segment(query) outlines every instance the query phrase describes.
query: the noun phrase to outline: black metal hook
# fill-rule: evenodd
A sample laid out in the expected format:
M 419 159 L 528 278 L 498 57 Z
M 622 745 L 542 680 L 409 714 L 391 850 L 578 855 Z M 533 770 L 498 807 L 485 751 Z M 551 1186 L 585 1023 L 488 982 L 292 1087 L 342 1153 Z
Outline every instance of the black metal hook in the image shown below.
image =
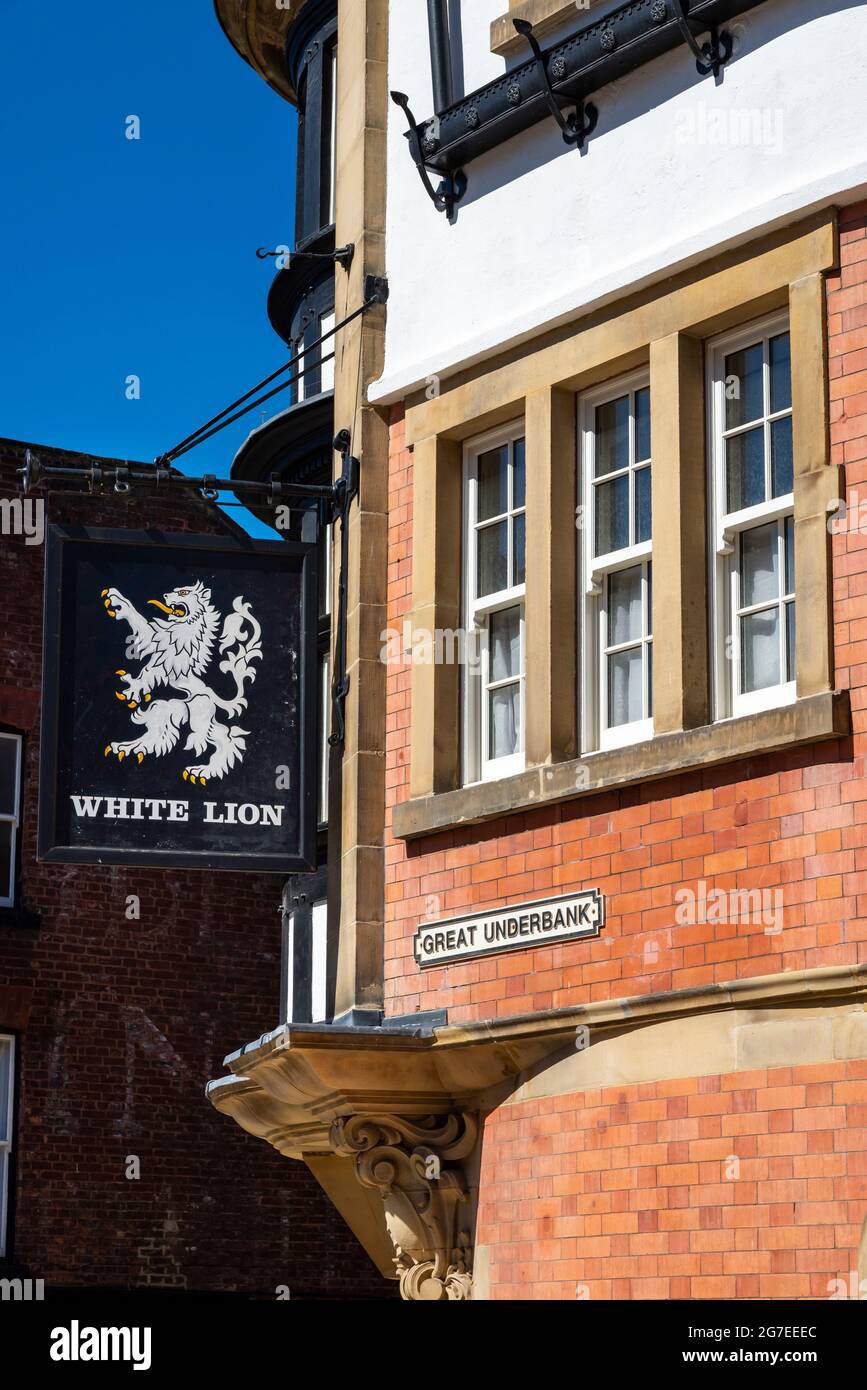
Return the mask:
M 446 212 L 449 222 L 455 221 L 454 207 L 463 197 L 467 188 L 467 178 L 462 169 L 446 175 L 436 189 L 429 178 L 415 120 L 412 114 L 406 94 L 393 90 L 390 94 L 392 99 L 403 111 L 408 123 L 408 137 L 413 160 L 418 170 L 426 191 L 437 210 Z
M 724 30 L 720 31 L 716 26 L 711 26 L 709 31 L 710 37 L 707 43 L 700 45 L 690 20 L 686 6 L 688 0 L 675 0 L 675 19 L 686 42 L 696 58 L 696 67 L 699 74 L 704 76 L 713 73 L 714 78 L 718 77 L 721 69 L 730 59 L 733 49 L 733 39 L 731 34 Z
M 355 248 L 354 243 L 348 243 L 329 252 L 289 251 L 280 248 L 269 250 L 259 247 L 256 251 L 256 256 L 261 260 L 269 258 L 287 257 L 290 264 L 295 260 L 329 260 L 347 267 L 351 264 Z
M 595 129 L 598 119 L 598 111 L 594 103 L 576 102 L 575 111 L 564 117 L 563 100 L 556 95 L 551 84 L 544 55 L 534 33 L 532 24 L 527 20 L 513 19 L 514 29 L 530 44 L 537 68 L 544 98 L 561 131 L 564 141 L 581 149 L 585 140 Z

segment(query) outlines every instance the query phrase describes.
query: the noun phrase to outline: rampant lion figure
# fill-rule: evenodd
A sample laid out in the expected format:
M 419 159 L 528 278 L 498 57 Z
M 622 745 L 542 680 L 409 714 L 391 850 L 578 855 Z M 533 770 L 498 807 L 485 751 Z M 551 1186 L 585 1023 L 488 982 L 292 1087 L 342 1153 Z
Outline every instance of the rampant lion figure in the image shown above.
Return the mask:
M 209 761 L 192 764 L 183 771 L 183 778 L 204 786 L 210 778 L 221 779 L 236 762 L 242 761 L 248 731 L 219 721 L 218 710 L 232 721 L 246 708 L 245 685 L 254 681 L 257 668 L 252 664 L 262 656 L 261 629 L 244 597 L 237 596 L 223 622 L 219 638 L 220 668 L 235 680 L 234 697 L 224 701 L 202 678 L 211 661 L 222 615 L 211 603 L 211 591 L 199 581 L 163 594 L 163 598 L 147 600 L 167 616 L 148 621 L 117 588 L 106 588 L 101 593 L 108 616 L 128 622 L 132 634 L 128 641 L 131 657 L 147 662 L 135 676 L 118 669 L 124 688 L 115 695 L 133 711 L 132 722 L 143 729 L 139 737 L 126 741 L 113 741 L 106 745 L 103 755 L 116 754 L 121 763 L 129 753 L 141 763 L 147 754 L 162 756 L 173 749 L 185 725 L 190 727 L 184 747 L 202 758 L 209 746 L 212 750 Z M 152 690 L 160 686 L 174 687 L 183 697 L 152 700 Z

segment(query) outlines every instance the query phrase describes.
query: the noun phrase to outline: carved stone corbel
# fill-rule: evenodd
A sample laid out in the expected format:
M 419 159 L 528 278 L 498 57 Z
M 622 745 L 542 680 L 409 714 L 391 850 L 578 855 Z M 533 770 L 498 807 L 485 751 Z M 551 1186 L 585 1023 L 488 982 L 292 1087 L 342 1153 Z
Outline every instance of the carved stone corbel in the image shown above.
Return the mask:
M 475 1149 L 479 1123 L 473 1114 L 452 1113 L 445 1116 L 416 1117 L 355 1115 L 333 1121 L 330 1136 L 333 1153 L 354 1160 L 358 1182 L 381 1193 L 402 1297 L 409 1301 L 468 1300 L 472 1290 L 471 1200 L 461 1164 Z

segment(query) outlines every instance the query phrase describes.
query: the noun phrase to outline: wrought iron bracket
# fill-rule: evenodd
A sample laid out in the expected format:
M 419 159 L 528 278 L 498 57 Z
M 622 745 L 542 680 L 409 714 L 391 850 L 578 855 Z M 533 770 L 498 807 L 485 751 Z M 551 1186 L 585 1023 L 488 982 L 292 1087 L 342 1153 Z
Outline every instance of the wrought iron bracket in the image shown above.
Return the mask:
M 355 248 L 354 243 L 348 243 L 329 252 L 290 251 L 280 248 L 269 250 L 259 247 L 256 251 L 256 257 L 262 260 L 272 257 L 277 258 L 282 256 L 288 258 L 289 263 L 295 260 L 328 260 L 347 267 L 351 264 Z
M 717 79 L 722 68 L 731 59 L 733 48 L 733 37 L 727 30 L 719 30 L 715 24 L 709 28 L 710 37 L 708 42 L 700 45 L 687 10 L 687 0 L 674 0 L 674 17 L 686 42 L 696 58 L 696 67 L 699 74 L 705 76 L 711 74 Z
M 460 169 L 454 171 L 443 178 L 435 189 L 429 176 L 419 135 L 409 104 L 409 99 L 404 93 L 394 90 L 390 93 L 392 101 L 402 109 L 408 124 L 407 136 L 413 160 L 418 170 L 425 190 L 438 211 L 445 212 L 450 223 L 455 221 L 455 208 L 465 194 L 468 182 L 464 171 Z
M 532 51 L 543 95 L 551 113 L 560 129 L 565 142 L 581 150 L 586 139 L 594 130 L 598 121 L 598 110 L 593 103 L 579 100 L 573 112 L 564 115 L 566 103 L 555 94 L 551 83 L 546 60 L 529 21 L 514 18 L 513 23 L 516 32 L 526 39 Z
M 350 679 L 347 670 L 347 614 L 348 608 L 347 579 L 349 564 L 349 509 L 359 490 L 360 462 L 350 453 L 351 437 L 349 430 L 343 429 L 334 438 L 333 447 L 342 457 L 341 475 L 333 484 L 330 508 L 327 520 L 340 523 L 340 570 L 338 582 L 338 609 L 335 642 L 335 668 L 332 683 L 332 731 L 329 737 L 329 744 L 342 747 L 345 740 L 345 705 L 350 686 Z
M 121 465 L 106 467 L 96 462 L 80 467 L 45 464 L 28 447 L 23 467 L 17 469 L 22 493 L 29 494 L 42 484 L 64 481 L 85 485 L 83 494 L 103 495 L 109 485 L 116 494 L 128 493 L 140 484 L 158 488 L 168 486 L 197 492 L 208 501 L 219 502 L 221 492 L 228 491 L 239 497 L 271 506 L 301 504 L 294 509 L 309 512 L 311 501 L 318 505 L 321 525 L 342 514 L 343 499 L 347 491 L 347 477 L 352 485 L 352 477 L 347 472 L 333 484 L 285 483 L 273 472 L 267 481 L 221 478 L 211 474 L 195 477 L 175 471 L 158 462 L 152 467 Z M 357 492 L 357 475 L 353 486 Z

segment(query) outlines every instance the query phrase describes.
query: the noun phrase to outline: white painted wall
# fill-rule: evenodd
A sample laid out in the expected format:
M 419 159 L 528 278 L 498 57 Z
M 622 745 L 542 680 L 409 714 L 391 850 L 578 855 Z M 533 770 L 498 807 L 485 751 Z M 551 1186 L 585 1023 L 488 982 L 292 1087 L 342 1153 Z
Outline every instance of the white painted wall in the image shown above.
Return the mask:
M 736 35 L 736 53 L 720 85 L 699 76 L 685 46 L 598 92 L 599 124 L 584 155 L 565 146 L 552 120 L 541 123 L 467 166 L 470 187 L 453 226 L 432 208 L 408 152 L 403 114 L 391 105 L 388 143 L 387 266 L 390 287 L 384 374 L 368 393 L 373 400 L 398 399 L 404 392 L 622 293 L 773 225 L 788 223 L 807 210 L 867 193 L 867 5 L 864 0 L 769 0 L 728 25 Z M 408 92 L 417 120 L 433 114 L 425 7 L 420 0 L 394 0 L 390 7 L 389 86 Z M 489 50 L 489 22 L 507 8 L 503 0 L 461 0 L 466 92 L 502 73 L 505 64 Z M 751 112 L 762 139 L 719 141 L 719 127 Z

